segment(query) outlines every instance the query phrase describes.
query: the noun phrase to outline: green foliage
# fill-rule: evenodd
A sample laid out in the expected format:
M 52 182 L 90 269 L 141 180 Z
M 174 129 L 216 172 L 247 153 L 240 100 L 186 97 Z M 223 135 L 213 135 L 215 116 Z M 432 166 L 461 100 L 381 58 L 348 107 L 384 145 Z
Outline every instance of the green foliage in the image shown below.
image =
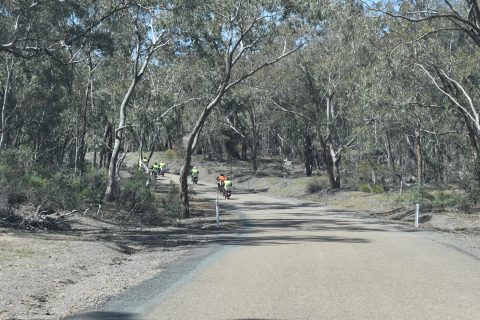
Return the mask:
M 454 190 L 439 190 L 434 188 L 430 188 L 417 186 L 413 188 L 406 191 L 401 195 L 397 196 L 395 200 L 399 203 L 408 204 L 420 204 L 426 206 L 445 208 L 446 207 L 468 207 L 472 203 L 470 195 L 465 195 Z
M 126 213 L 125 219 L 152 225 L 156 225 L 164 223 L 166 219 L 177 218 L 179 217 L 181 206 L 178 189 L 173 182 L 168 186 L 166 190 L 157 197 L 151 189 L 156 186 L 154 182 L 147 186 L 146 182 L 148 178 L 144 172 L 136 171 L 133 177 L 120 180 L 120 193 L 116 203 L 117 208 Z
M 413 188 L 405 190 L 402 194 L 395 197 L 395 201 L 399 203 L 410 204 L 421 204 L 423 205 L 428 203 L 432 198 L 432 196 L 421 187 L 420 186 L 416 186 Z
M 367 193 L 382 193 L 386 191 L 382 185 L 374 184 L 373 185 L 369 184 L 363 184 L 362 186 L 361 184 L 360 190 Z
M 368 184 L 363 184 L 360 189 L 362 192 L 369 193 L 371 192 L 370 187 L 370 185 Z
M 458 204 L 464 197 L 459 196 L 453 193 L 444 191 L 440 191 L 433 195 L 434 197 L 432 203 L 435 206 L 442 206 L 440 207 L 452 206 Z
M 33 188 L 45 188 L 49 186 L 49 181 L 41 177 L 34 175 L 26 175 L 22 178 L 24 179 L 23 184 L 24 182 L 25 186 Z
M 474 187 L 476 188 L 472 188 L 468 194 L 467 198 L 469 201 L 470 202 L 474 204 L 480 203 L 480 187 Z
M 82 176 L 75 175 L 71 170 L 63 170 L 52 167 L 45 167 L 38 165 L 28 165 L 23 159 L 27 158 L 30 153 L 26 148 L 17 150 L 5 150 L 0 156 L 0 180 L 11 205 L 17 205 L 21 203 L 30 203 L 36 207 L 40 206 L 42 211 L 71 210 L 75 209 L 82 210 L 92 205 L 102 203 L 107 181 L 107 173 L 103 170 L 91 169 L 86 171 Z M 116 214 L 114 218 L 122 218 L 120 212 L 124 213 L 124 219 L 134 221 L 150 224 L 161 224 L 167 219 L 179 217 L 181 206 L 178 189 L 173 183 L 157 198 L 153 192 L 151 186 L 145 186 L 148 176 L 142 171 L 135 170 L 133 177 L 120 180 L 119 185 L 119 196 L 114 204 Z
M 132 213 L 156 212 L 156 208 L 155 204 L 156 200 L 150 188 L 145 185 L 148 178 L 146 174 L 142 171 L 137 170 L 131 178 L 120 180 L 119 187 L 119 195 L 116 200 L 117 205 Z
M 61 208 L 70 208 L 101 201 L 106 181 L 103 171 L 84 172 L 85 162 L 78 155 L 94 148 L 104 161 L 116 130 L 105 126 L 116 113 L 131 80 L 137 34 L 145 53 L 156 30 L 172 37 L 156 53 L 143 81 L 138 83 L 128 108 L 123 145 L 135 148 L 142 141 L 155 145 L 179 147 L 165 152 L 167 164 L 183 156 L 182 141 L 209 103 L 210 93 L 216 91 L 225 75 L 225 53 L 236 48 L 229 84 L 252 73 L 248 86 L 239 85 L 222 95 L 224 110 L 214 122 L 204 123 L 197 151 L 220 158 L 226 141 L 242 141 L 250 149 L 244 155 L 252 160 L 259 150 L 264 155 L 301 157 L 304 151 L 303 136 L 312 135 L 318 165 L 323 166 L 321 140 L 326 140 L 333 150 L 342 150 L 340 168 L 342 183 L 369 193 L 384 192 L 382 186 L 366 184 L 379 182 L 390 188 L 395 174 L 406 178 L 415 172 L 415 126 L 421 128 L 425 182 L 438 181 L 452 182 L 478 180 L 480 169 L 471 151 L 480 141 L 478 132 L 465 133 L 470 124 L 464 108 L 450 104 L 447 97 L 434 84 L 442 82 L 449 95 L 462 103 L 470 100 L 476 106 L 480 100 L 480 49 L 467 39 L 472 33 L 452 32 L 449 19 L 440 18 L 417 24 L 379 14 L 373 18 L 362 2 L 348 1 L 254 0 L 237 5 L 237 1 L 140 1 L 84 1 L 57 1 L 3 1 L 0 7 L 0 66 L 1 99 L 5 109 L 1 120 L 3 144 L 0 151 L 0 184 L 6 188 L 13 202 L 26 201 Z M 132 212 L 153 211 L 148 202 L 152 200 L 141 179 L 134 178 L 121 181 L 119 188 L 123 203 Z M 407 191 L 401 200 L 449 206 L 460 198 L 467 204 L 478 203 L 480 196 L 475 189 L 466 197 L 415 190 Z M 254 73 L 255 68 L 275 58 L 284 48 L 290 50 L 305 39 L 311 39 L 308 45 L 275 64 Z M 457 10 L 436 2 L 431 4 L 431 11 L 465 16 L 465 10 Z M 390 3 L 378 2 L 379 8 L 411 12 L 415 6 L 406 2 L 392 9 Z M 310 194 L 322 190 L 322 184 L 314 180 L 306 187 Z M 242 38 L 245 45 L 230 46 L 228 35 L 234 41 Z M 401 43 L 416 43 L 414 61 L 410 49 Z M 330 120 L 322 110 L 328 102 L 332 107 Z M 83 177 L 75 176 L 70 170 L 74 166 L 83 170 Z M 355 147 L 346 148 L 348 141 L 356 137 Z M 80 63 L 71 69 L 72 61 L 87 61 L 92 63 Z
M 81 198 L 90 203 L 98 203 L 102 202 L 102 199 L 106 188 L 107 182 L 107 173 L 102 170 L 89 170 L 82 175 L 82 180 L 83 186 L 80 193 Z
M 479 187 L 475 187 L 470 190 L 466 196 L 456 203 L 456 207 L 461 210 L 463 211 L 470 212 L 473 210 L 478 211 L 478 205 L 480 202 L 480 189 Z
M 172 218 L 176 218 L 180 217 L 181 211 L 181 203 L 179 193 L 180 195 L 179 188 L 171 181 L 166 193 L 163 193 L 160 197 L 161 206 L 165 215 Z
M 41 206 L 45 209 L 49 210 L 66 209 L 79 209 L 89 204 L 96 203 L 100 201 L 106 186 L 106 176 L 104 172 L 94 170 L 85 172 L 83 176 L 77 176 L 70 170 L 63 170 L 60 168 L 43 166 L 36 164 L 32 164 L 27 161 L 31 158 L 31 151 L 25 148 L 21 148 L 17 150 L 11 149 L 4 150 L 0 155 L 0 183 L 6 187 L 11 204 L 15 205 L 21 202 L 28 202 L 36 206 Z
M 372 166 L 374 165 L 372 161 L 368 160 L 361 160 L 363 161 L 358 161 L 357 164 L 355 174 L 359 181 L 370 181 L 372 177 Z M 369 191 L 364 191 L 367 192 Z

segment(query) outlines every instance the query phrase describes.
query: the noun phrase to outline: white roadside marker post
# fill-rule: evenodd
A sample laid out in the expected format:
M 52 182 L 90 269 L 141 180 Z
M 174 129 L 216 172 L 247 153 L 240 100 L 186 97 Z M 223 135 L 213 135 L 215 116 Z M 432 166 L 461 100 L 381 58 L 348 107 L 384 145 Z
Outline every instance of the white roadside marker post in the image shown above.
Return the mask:
M 220 222 L 219 219 L 219 206 L 218 195 L 218 191 L 216 191 L 216 226 L 218 230 Z
M 418 230 L 419 222 L 420 206 L 420 204 L 416 204 L 415 222 L 415 228 L 417 228 Z

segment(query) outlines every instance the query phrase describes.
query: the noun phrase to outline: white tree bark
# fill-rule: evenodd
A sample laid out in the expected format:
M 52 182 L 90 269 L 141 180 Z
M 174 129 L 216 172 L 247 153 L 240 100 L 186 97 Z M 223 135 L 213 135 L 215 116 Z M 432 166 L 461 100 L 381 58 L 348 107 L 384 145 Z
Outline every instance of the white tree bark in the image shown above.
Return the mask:
M 117 164 L 123 138 L 123 133 L 126 126 L 127 111 L 127 107 L 137 85 L 142 78 L 153 54 L 161 47 L 167 44 L 169 40 L 161 44 L 156 43 L 158 38 L 154 37 L 146 52 L 142 65 L 140 67 L 140 61 L 142 57 L 141 38 L 137 31 L 137 41 L 136 54 L 133 76 L 131 83 L 120 106 L 119 115 L 119 121 L 117 129 L 115 130 L 114 137 L 115 141 L 109 165 L 107 186 L 104 198 L 107 201 L 112 201 L 115 197 L 117 174 Z
M 7 120 L 8 120 L 6 112 L 7 106 L 7 102 L 9 94 L 11 83 L 12 72 L 13 66 L 13 58 L 11 64 L 9 64 L 8 58 L 5 64 L 7 74 L 6 75 L 5 83 L 3 87 L 4 92 L 3 97 L 1 114 L 0 125 L 0 152 L 2 151 L 4 144 L 5 137 L 7 128 Z

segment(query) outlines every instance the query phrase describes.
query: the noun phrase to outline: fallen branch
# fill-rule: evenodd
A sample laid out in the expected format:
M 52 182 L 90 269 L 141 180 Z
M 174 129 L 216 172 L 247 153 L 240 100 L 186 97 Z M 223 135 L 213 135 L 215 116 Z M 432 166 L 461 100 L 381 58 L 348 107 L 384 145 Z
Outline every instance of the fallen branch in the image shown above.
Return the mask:
M 50 220 L 65 219 L 65 218 L 80 212 L 79 210 L 74 210 L 70 212 L 62 215 L 58 213 L 51 214 L 47 215 L 44 216 L 44 219 Z

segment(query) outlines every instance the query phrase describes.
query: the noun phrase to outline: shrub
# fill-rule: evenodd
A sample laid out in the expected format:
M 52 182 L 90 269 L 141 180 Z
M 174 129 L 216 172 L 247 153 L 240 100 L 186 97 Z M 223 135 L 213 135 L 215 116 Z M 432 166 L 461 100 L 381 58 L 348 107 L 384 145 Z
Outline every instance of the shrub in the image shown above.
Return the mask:
M 146 184 L 147 177 L 145 173 L 141 171 L 135 171 L 133 177 L 126 179 L 120 180 L 119 187 L 119 194 L 116 201 L 118 206 L 119 205 L 123 207 L 130 212 L 135 213 L 150 211 L 154 211 L 155 209 L 154 202 L 155 204 L 155 198 L 150 189 Z
M 382 185 L 374 184 L 372 185 L 368 184 L 365 184 L 361 185 L 361 191 L 368 193 L 382 193 L 386 191 Z
M 104 171 L 100 171 L 94 170 L 85 172 L 83 176 L 77 176 L 69 169 L 65 169 L 49 166 L 44 166 L 30 163 L 28 159 L 32 159 L 32 153 L 27 148 L 19 148 L 18 150 L 8 149 L 3 151 L 0 155 L 0 184 L 4 186 L 9 200 L 10 205 L 16 205 L 24 202 L 28 202 L 35 206 L 41 206 L 43 210 L 70 209 L 80 209 L 86 205 L 92 203 L 98 203 L 101 199 L 106 186 L 106 177 Z
M 172 218 L 176 218 L 180 216 L 181 212 L 181 203 L 179 193 L 180 195 L 178 186 L 171 182 L 168 188 L 168 191 L 161 196 L 160 199 L 163 211 L 165 215 Z
M 49 181 L 43 178 L 36 175 L 29 175 L 27 174 L 23 176 L 24 181 L 22 182 L 26 185 L 25 186 L 33 188 L 47 188 L 49 185 Z
M 324 188 L 323 183 L 322 185 L 321 181 L 316 178 L 314 178 L 310 181 L 309 181 L 306 188 L 307 192 L 311 194 L 316 193 L 323 190 Z
M 374 193 L 381 193 L 385 192 L 385 190 L 383 186 L 381 185 L 375 184 L 371 186 L 371 192 Z
M 434 198 L 432 202 L 432 205 L 437 206 L 443 206 L 441 207 L 448 206 L 452 206 L 456 205 L 460 202 L 461 202 L 464 197 L 458 196 L 450 192 L 440 191 L 435 194 L 434 193 Z
M 469 193 L 467 197 L 467 198 L 472 204 L 476 204 L 480 203 L 480 188 L 478 187 L 473 187 L 475 188 L 471 188 Z
M 427 191 L 425 187 L 417 184 L 414 188 L 408 190 L 401 195 L 397 196 L 396 202 L 401 203 L 415 204 L 428 205 L 432 205 L 435 199 L 435 196 Z
M 83 200 L 91 203 L 98 203 L 102 202 L 103 196 L 106 189 L 107 183 L 107 175 L 106 171 L 100 170 L 92 170 L 84 173 L 83 179 L 83 187 L 81 192 L 81 196 Z
M 105 170 L 90 169 L 84 172 L 82 176 L 75 175 L 72 170 L 67 168 L 43 167 L 39 164 L 29 164 L 27 159 L 31 159 L 31 155 L 27 148 L 17 150 L 4 150 L 0 155 L 0 186 L 2 190 L 0 196 L 5 200 L 1 205 L 3 211 L 11 207 L 23 203 L 27 203 L 48 212 L 59 210 L 83 210 L 93 204 L 98 204 L 102 202 L 107 182 L 107 176 Z M 112 217 L 151 224 L 160 224 L 167 218 L 179 217 L 181 206 L 178 189 L 173 183 L 157 198 L 151 188 L 146 186 L 147 174 L 142 171 L 135 170 L 134 175 L 130 178 L 122 179 L 118 184 L 118 198 L 113 204 Z M 122 213 L 127 216 L 122 217 Z
M 2 185 L 8 193 L 8 196 L 14 198 L 23 198 L 22 194 L 24 177 L 31 165 L 26 159 L 31 159 L 32 155 L 31 151 L 26 148 L 22 147 L 18 149 L 4 149 L 0 155 L 0 185 Z
M 362 191 L 366 193 L 371 193 L 371 189 L 369 184 L 365 184 L 361 185 L 361 189 L 360 187 L 361 191 Z
M 480 202 L 480 188 L 476 187 L 472 187 L 474 188 L 471 188 L 467 196 L 463 197 L 462 199 L 458 200 L 456 204 L 457 208 L 463 211 L 469 212 L 473 209 L 478 212 L 478 205 Z

